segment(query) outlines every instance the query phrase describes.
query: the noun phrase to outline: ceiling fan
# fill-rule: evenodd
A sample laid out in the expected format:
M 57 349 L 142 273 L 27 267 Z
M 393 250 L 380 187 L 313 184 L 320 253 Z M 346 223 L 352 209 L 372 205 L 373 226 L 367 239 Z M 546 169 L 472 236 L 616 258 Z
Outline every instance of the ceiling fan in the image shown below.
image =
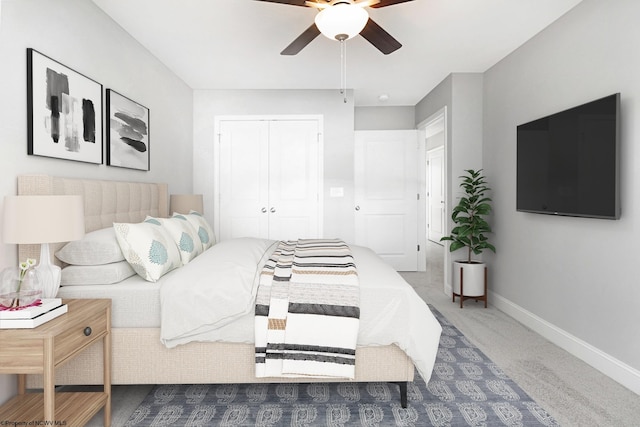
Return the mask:
M 320 34 L 340 41 L 344 41 L 358 34 L 362 36 L 385 55 L 389 54 L 399 49 L 402 45 L 392 36 L 370 18 L 364 7 L 380 8 L 410 1 L 413 0 L 256 0 L 260 1 L 315 8 L 320 9 L 314 23 L 281 52 L 281 55 L 296 55 Z

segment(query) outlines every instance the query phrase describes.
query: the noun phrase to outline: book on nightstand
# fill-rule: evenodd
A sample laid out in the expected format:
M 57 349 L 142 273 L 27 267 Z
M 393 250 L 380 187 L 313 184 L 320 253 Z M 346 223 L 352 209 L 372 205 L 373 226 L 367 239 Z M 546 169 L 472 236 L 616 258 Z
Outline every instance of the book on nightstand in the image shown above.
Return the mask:
M 0 312 L 0 329 L 13 329 L 34 328 L 67 312 L 68 306 L 62 303 L 60 299 L 43 300 L 42 305 L 27 308 L 19 310 L 6 310 Z
M 0 319 L 31 319 L 62 305 L 62 298 L 46 298 L 39 301 L 41 301 L 40 305 L 34 306 L 29 306 L 22 308 L 5 309 L 0 311 Z

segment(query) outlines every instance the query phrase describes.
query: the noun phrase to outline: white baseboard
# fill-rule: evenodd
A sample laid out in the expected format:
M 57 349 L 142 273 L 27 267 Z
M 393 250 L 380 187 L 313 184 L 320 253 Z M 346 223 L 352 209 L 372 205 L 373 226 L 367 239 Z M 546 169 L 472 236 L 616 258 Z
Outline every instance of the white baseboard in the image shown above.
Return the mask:
M 622 362 L 593 346 L 572 335 L 501 296 L 492 292 L 489 299 L 492 305 L 525 325 L 556 345 L 595 368 L 640 396 L 640 371 Z

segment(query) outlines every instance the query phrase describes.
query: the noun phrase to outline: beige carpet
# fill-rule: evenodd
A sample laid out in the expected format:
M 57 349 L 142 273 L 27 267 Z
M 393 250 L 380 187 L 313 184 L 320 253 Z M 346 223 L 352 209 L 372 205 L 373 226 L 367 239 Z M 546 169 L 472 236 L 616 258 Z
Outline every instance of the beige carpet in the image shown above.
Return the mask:
M 562 426 L 635 427 L 640 426 L 640 396 L 634 393 L 560 348 L 492 306 L 490 298 L 488 308 L 484 310 L 482 302 L 466 301 L 463 309 L 459 309 L 459 303 L 453 304 L 450 297 L 443 294 L 442 247 L 431 243 L 428 247 L 430 264 L 426 273 L 402 273 L 403 277 L 414 287 L 421 297 L 430 303 L 475 344 L 526 392 L 552 415 Z
M 497 309 L 493 308 L 489 299 L 489 308 L 484 309 L 482 304 L 467 300 L 463 310 L 443 293 L 442 247 L 432 243 L 428 246 L 429 254 L 429 266 L 427 272 L 401 274 L 414 287 L 420 296 L 431 304 L 473 342 L 528 394 L 551 414 L 563 426 L 586 427 L 590 426 L 633 427 L 640 425 L 640 397 L 548 341 Z M 121 427 L 150 390 L 152 386 L 113 386 L 113 427 Z M 93 427 L 102 426 L 103 419 L 101 413 L 87 425 Z

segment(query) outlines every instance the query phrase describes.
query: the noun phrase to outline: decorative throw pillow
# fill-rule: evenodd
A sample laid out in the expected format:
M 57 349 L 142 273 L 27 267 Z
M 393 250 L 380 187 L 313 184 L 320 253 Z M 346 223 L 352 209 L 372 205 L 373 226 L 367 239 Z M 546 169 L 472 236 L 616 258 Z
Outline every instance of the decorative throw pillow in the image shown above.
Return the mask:
M 70 265 L 62 269 L 61 276 L 61 286 L 92 285 L 108 285 L 118 283 L 125 279 L 135 275 L 136 273 L 127 261 L 122 261 L 108 264 L 98 265 Z
M 182 220 L 178 218 L 158 218 L 147 216 L 145 222 L 164 227 L 175 243 L 180 253 L 182 263 L 186 264 L 197 256 L 203 252 L 203 247 L 199 236 L 194 227 L 187 221 Z
M 163 228 L 151 223 L 142 222 L 137 224 L 125 223 L 114 223 L 115 233 L 125 258 L 138 275 L 148 281 L 155 282 L 166 273 L 182 265 L 180 255 L 177 247 L 173 240 Z
M 204 249 L 205 250 L 209 248 L 215 244 L 215 237 L 212 228 L 203 216 L 203 215 L 195 211 L 191 210 L 189 214 L 182 214 L 174 213 L 172 218 L 178 218 L 189 222 L 197 231 L 198 236 L 199 236 Z
M 110 227 L 87 233 L 82 239 L 68 243 L 55 254 L 58 259 L 68 264 L 75 265 L 100 265 L 112 263 L 125 260 L 113 228 Z

